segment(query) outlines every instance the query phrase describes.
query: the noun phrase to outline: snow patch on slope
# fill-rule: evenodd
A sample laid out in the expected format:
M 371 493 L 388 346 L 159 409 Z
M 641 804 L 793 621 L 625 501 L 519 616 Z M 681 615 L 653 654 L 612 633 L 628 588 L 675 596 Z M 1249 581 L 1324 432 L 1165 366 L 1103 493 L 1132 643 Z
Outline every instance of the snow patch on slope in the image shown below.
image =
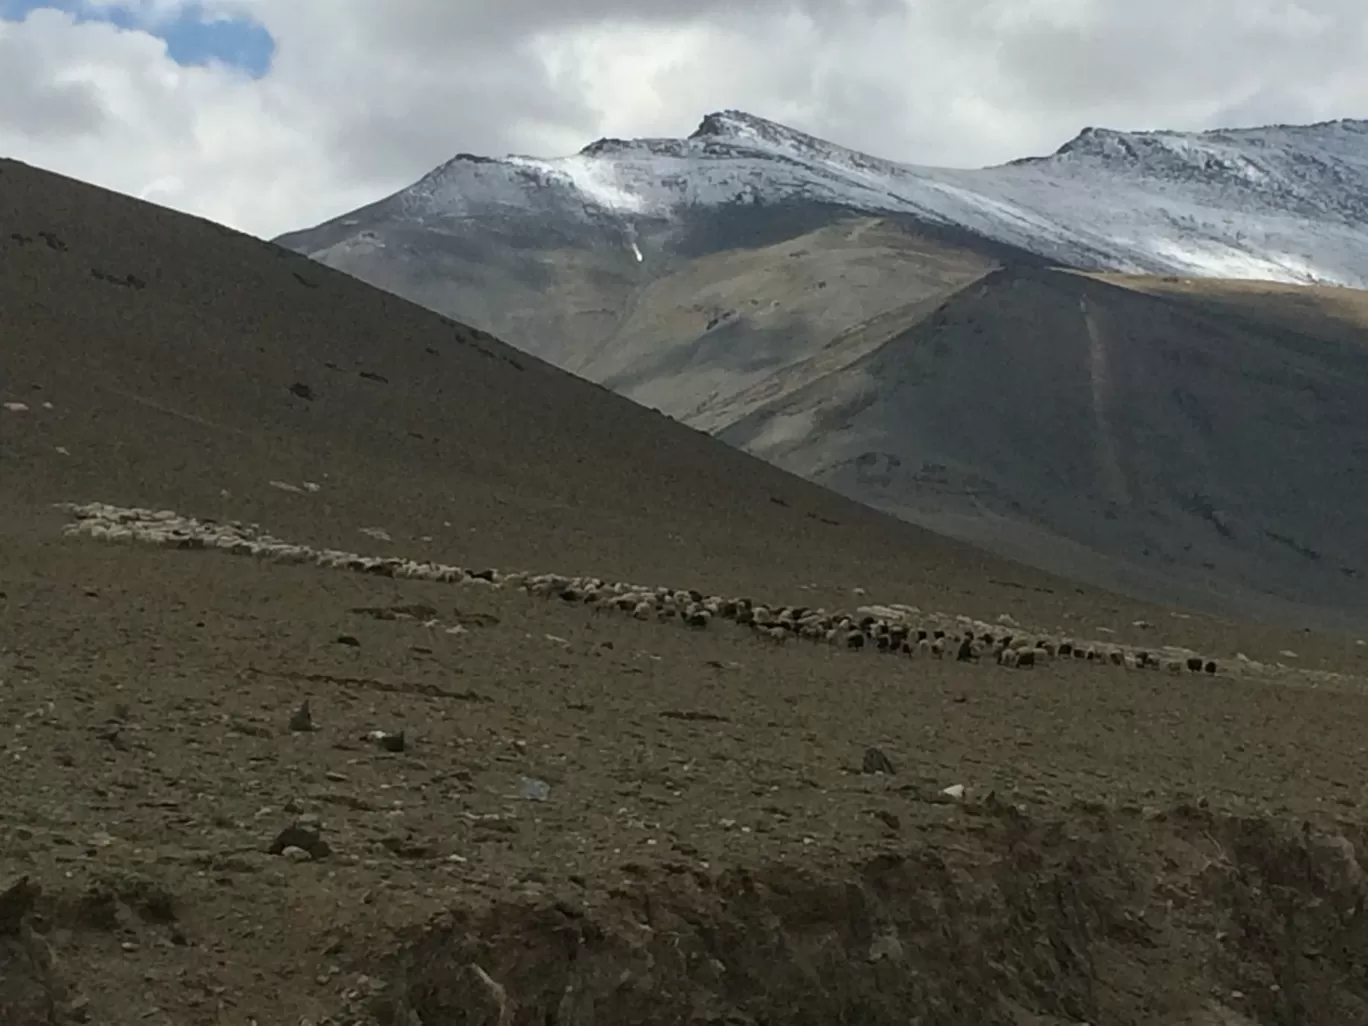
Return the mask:
M 508 163 L 543 173 L 550 179 L 560 178 L 566 181 L 590 202 L 622 214 L 645 213 L 644 197 L 623 186 L 616 165 L 579 154 L 552 163 L 524 157 L 511 157 Z

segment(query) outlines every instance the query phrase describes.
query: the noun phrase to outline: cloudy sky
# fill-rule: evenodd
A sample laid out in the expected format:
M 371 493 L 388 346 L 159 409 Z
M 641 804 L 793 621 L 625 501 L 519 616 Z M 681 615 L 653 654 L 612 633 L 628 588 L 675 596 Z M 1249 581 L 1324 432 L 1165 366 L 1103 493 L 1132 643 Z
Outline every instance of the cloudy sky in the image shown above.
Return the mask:
M 1359 0 L 694 0 L 169 0 L 0 0 L 0 154 L 200 214 L 264 237 L 316 223 L 404 186 L 456 152 L 561 155 L 603 135 L 686 135 L 709 110 L 738 107 L 883 156 L 920 163 L 974 166 L 1052 150 L 1084 126 L 1195 128 L 1368 116 L 1368 5 Z

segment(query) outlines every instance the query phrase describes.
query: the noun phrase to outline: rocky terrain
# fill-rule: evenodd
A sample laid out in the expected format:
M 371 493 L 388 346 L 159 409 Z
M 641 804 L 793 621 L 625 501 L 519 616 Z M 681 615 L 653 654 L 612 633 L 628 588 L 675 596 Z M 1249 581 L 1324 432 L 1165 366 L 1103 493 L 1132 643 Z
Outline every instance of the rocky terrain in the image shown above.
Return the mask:
M 5 1023 L 348 1024 L 684 1022 L 1211 1026 L 1297 1022 L 1368 1023 L 1362 912 L 1364 638 L 1145 603 L 986 553 L 848 500 L 472 330 L 266 243 L 13 163 L 0 163 L 0 757 L 0 1020 Z
M 1358 560 L 1368 541 L 1353 511 L 1368 502 L 1357 467 L 1368 452 L 1362 310 L 1345 317 L 1344 288 L 1254 289 L 1256 279 L 1362 285 L 1368 250 L 1362 200 L 1368 145 L 1361 121 L 1202 134 L 1085 132 L 1052 155 L 974 171 L 917 168 L 883 161 L 735 111 L 710 115 L 688 139 L 602 140 L 564 159 L 457 157 L 399 194 L 277 242 L 466 323 L 786 469 L 907 520 L 1074 579 L 1217 612 L 1357 629 L 1368 623 L 1368 584 Z M 1146 281 L 1207 282 L 1202 295 L 1145 289 Z M 1052 269 L 1056 266 L 1106 272 L 1108 283 Z

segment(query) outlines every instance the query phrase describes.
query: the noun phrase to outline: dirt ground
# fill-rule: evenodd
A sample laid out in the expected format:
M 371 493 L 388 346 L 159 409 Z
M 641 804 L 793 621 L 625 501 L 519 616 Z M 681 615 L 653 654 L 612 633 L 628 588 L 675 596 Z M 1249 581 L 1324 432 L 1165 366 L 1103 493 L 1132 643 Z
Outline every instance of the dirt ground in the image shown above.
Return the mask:
M 1197 616 L 1074 585 L 884 518 L 393 299 L 190 219 L 0 163 L 0 402 L 0 474 L 0 1023 L 384 1025 L 629 1023 L 1218 1026 L 1368 1022 L 1364 879 L 1365 653 L 1357 639 Z M 766 641 L 728 622 L 695 632 L 505 590 L 410 581 L 64 536 L 64 501 L 145 504 L 194 516 L 247 519 L 290 541 L 484 566 L 575 573 L 831 608 L 890 601 L 1144 644 L 1174 641 L 1215 657 L 1221 674 L 1175 676 L 1074 662 L 1018 671 Z M 435 627 L 391 613 L 428 605 Z M 1237 655 L 1291 670 L 1253 674 Z
M 0 886 L 26 879 L 41 889 L 28 909 L 26 957 L 53 960 L 27 984 L 18 954 L 5 965 L 7 1022 L 501 1022 L 475 964 L 505 990 L 511 1022 L 654 1021 L 887 1021 L 920 1003 L 925 1022 L 1257 1022 L 1282 1003 L 1368 1022 L 1358 983 L 1323 984 L 1314 972 L 1334 951 L 1270 953 L 1248 923 L 1218 938 L 1222 917 L 1250 917 L 1258 904 L 1231 896 L 1263 858 L 1307 908 L 1347 898 L 1317 880 L 1360 888 L 1355 858 L 1320 835 L 1360 837 L 1368 697 L 1347 680 L 1335 688 L 1141 672 L 1069 662 L 1024 672 L 765 641 L 730 623 L 697 632 L 490 588 L 417 582 L 33 533 L 2 540 L 4 789 L 0 797 Z M 945 976 L 920 991 L 882 979 L 864 946 Z M 327 854 L 270 853 L 283 830 L 300 824 Z M 460 634 L 376 611 L 426 605 Z M 1202 1018 L 1211 986 L 1243 1019 Z M 893 774 L 862 772 L 868 747 L 887 754 Z M 1359 921 L 1354 915 L 1318 930 L 1346 943 Z M 368 735 L 404 731 L 405 750 L 388 752 Z M 292 716 L 307 699 L 314 730 L 292 730 Z M 786 971 L 803 977 L 815 995 L 779 986 Z M 710 962 L 658 950 L 697 943 Z M 1305 852 L 1323 850 L 1338 860 L 1322 872 Z M 751 929 L 775 932 L 770 942 L 726 935 Z M 1205 938 L 1184 928 L 1183 913 L 1212 930 Z M 861 909 L 861 881 L 881 907 Z M 967 966 L 940 944 L 975 953 Z M 1042 954 L 1045 941 L 1080 950 Z

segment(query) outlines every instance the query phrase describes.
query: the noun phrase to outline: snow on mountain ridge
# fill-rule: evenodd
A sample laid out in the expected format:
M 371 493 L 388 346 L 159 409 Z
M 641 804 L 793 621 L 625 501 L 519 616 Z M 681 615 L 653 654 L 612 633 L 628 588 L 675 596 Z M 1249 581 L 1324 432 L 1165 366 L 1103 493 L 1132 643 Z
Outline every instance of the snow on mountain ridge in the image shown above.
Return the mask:
M 734 109 L 712 113 L 687 138 L 600 139 L 572 156 L 547 159 L 516 155 L 497 160 L 461 154 L 396 196 L 406 214 L 423 221 L 524 214 L 587 220 L 671 219 L 684 207 L 805 201 L 902 214 L 960 227 L 1070 265 L 1112 270 L 1368 285 L 1368 121 L 1202 132 L 1125 132 L 1089 127 L 1052 154 L 974 170 L 925 167 L 880 159 Z
M 1156 181 L 1194 178 L 1238 188 L 1263 189 L 1307 213 L 1336 212 L 1361 225 L 1368 217 L 1363 188 L 1368 179 L 1368 121 L 1344 120 L 1309 125 L 1214 131 L 1190 134 L 1165 131 L 1134 133 L 1088 128 L 1047 158 L 1028 158 L 1011 163 L 1015 166 L 1075 164 L 1094 164 Z

